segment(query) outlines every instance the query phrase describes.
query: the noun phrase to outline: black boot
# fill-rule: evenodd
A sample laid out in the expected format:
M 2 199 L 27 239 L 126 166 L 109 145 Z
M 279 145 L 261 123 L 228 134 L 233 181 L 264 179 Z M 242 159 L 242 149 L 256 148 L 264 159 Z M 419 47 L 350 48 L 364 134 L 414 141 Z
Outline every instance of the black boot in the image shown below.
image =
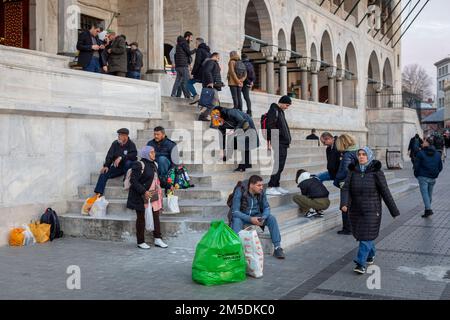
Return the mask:
M 433 215 L 435 213 L 431 210 L 425 210 L 425 214 L 421 217 L 423 218 L 427 218 Z

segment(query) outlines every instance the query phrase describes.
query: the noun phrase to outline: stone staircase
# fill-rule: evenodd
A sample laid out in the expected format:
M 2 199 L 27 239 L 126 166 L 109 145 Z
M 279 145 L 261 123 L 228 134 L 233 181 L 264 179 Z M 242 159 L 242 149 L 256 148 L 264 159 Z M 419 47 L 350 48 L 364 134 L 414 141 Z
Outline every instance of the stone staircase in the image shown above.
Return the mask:
M 180 199 L 181 214 L 164 214 L 161 218 L 163 236 L 174 236 L 187 235 L 192 232 L 205 232 L 209 227 L 212 220 L 227 219 L 226 199 L 238 181 L 247 179 L 254 174 L 260 174 L 267 183 L 272 171 L 268 166 L 255 165 L 245 173 L 235 173 L 236 164 L 216 162 L 208 164 L 186 164 L 195 187 L 187 190 L 179 190 L 175 193 Z M 298 207 L 292 200 L 292 195 L 299 192 L 294 180 L 297 170 L 302 168 L 314 173 L 326 171 L 325 147 L 318 147 L 316 141 L 301 140 L 300 131 L 293 129 L 292 134 L 294 142 L 289 150 L 287 164 L 282 176 L 281 185 L 292 194 L 278 197 L 269 197 L 272 213 L 277 219 L 280 226 L 283 248 L 289 248 L 325 231 L 341 225 L 339 206 L 339 192 L 329 181 L 326 185 L 330 192 L 331 206 L 323 218 L 308 219 L 298 215 Z M 92 173 L 89 184 L 78 187 L 79 198 L 68 202 L 68 212 L 61 216 L 62 227 L 67 235 L 92 239 L 114 241 L 134 241 L 136 212 L 126 209 L 127 192 L 123 191 L 121 179 L 109 180 L 105 195 L 110 203 L 106 218 L 100 219 L 82 216 L 80 212 L 85 199 L 92 196 L 98 173 Z M 178 143 L 180 151 L 185 150 L 179 157 L 186 163 L 209 152 L 212 159 L 218 159 L 218 153 L 205 151 L 200 148 L 215 145 L 215 150 L 219 149 L 217 130 L 211 130 L 212 141 L 203 141 L 201 134 L 193 135 L 193 128 L 206 130 L 210 127 L 208 123 L 195 122 L 198 113 L 196 108 L 179 99 L 163 98 L 162 103 L 163 120 L 149 120 L 148 129 L 140 131 L 135 141 L 139 149 L 153 137 L 153 127 L 161 125 L 166 128 L 168 136 Z M 399 198 L 417 186 L 409 183 L 408 179 L 398 179 L 393 172 L 386 171 L 388 183 L 395 198 Z M 260 233 L 266 252 L 270 252 L 272 248 L 269 232 Z M 270 159 L 268 152 L 263 150 L 263 162 Z M 190 137 L 186 138 L 186 133 L 190 133 Z M 260 122 L 255 119 L 256 124 Z

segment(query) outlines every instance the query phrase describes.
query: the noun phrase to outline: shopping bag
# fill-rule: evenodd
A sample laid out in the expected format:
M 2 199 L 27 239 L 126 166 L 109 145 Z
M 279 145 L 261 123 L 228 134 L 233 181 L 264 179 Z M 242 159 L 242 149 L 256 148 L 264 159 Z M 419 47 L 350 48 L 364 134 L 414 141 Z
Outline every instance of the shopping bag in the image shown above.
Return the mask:
M 35 223 L 30 223 L 29 227 L 35 238 L 37 243 L 45 243 L 49 241 L 50 239 L 51 224 L 42 224 L 37 222 Z
M 166 213 L 176 214 L 180 213 L 179 202 L 178 204 L 179 197 L 174 195 L 172 192 L 169 192 L 167 198 L 167 206 L 164 207 Z
M 153 210 L 151 201 L 150 199 L 147 207 L 146 205 L 145 216 L 145 226 L 146 230 L 150 232 L 154 231 L 154 227 Z
M 252 226 L 239 232 L 239 236 L 242 241 L 244 248 L 245 257 L 247 264 L 247 274 L 255 278 L 259 278 L 263 277 L 264 258 L 264 254 L 262 246 L 256 230 Z
M 105 197 L 99 197 L 94 203 L 89 212 L 89 215 L 96 218 L 102 218 L 106 217 L 107 208 L 109 204 Z
M 23 226 L 22 226 L 25 231 L 24 232 L 24 241 L 23 245 L 26 246 L 32 245 L 36 244 L 36 240 L 29 226 L 25 225 Z
M 213 221 L 209 230 L 201 240 L 197 246 L 192 268 L 192 280 L 203 285 L 209 286 L 240 282 L 246 280 L 246 265 L 243 247 L 239 236 L 222 221 Z
M 86 200 L 82 207 L 81 212 L 82 215 L 89 215 L 90 211 L 92 207 L 99 197 L 99 195 L 95 195 L 95 196 L 90 198 Z
M 25 229 L 21 228 L 15 228 L 10 231 L 9 240 L 9 245 L 12 246 L 23 246 L 25 238 L 25 233 L 24 235 Z

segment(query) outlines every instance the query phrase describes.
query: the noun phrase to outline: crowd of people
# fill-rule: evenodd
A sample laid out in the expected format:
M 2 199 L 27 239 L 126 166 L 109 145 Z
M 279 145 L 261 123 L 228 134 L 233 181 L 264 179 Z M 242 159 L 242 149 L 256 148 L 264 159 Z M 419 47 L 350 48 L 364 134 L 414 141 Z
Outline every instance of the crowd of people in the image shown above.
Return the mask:
M 322 217 L 331 204 L 329 197 L 330 193 L 324 183 L 330 181 L 340 192 L 340 209 L 342 213 L 342 229 L 337 234 L 352 235 L 360 242 L 354 272 L 364 274 L 368 265 L 373 264 L 376 252 L 374 241 L 378 236 L 381 222 L 383 199 L 394 219 L 400 214 L 389 189 L 380 161 L 375 159 L 373 151 L 368 147 L 359 147 L 354 137 L 348 134 L 337 136 L 325 131 L 319 138 L 314 128 L 306 140 L 316 140 L 326 146 L 327 171 L 315 174 L 299 168 L 294 180 L 300 191 L 292 198 L 299 208 L 299 213 L 307 218 Z M 233 109 L 223 108 L 218 100 L 218 93 L 224 86 L 221 76 L 220 54 L 211 50 L 202 38 L 196 38 L 196 48 L 191 50 L 190 43 L 195 39 L 191 31 L 178 38 L 171 57 L 177 76 L 171 95 L 178 98 L 182 94 L 194 104 L 198 103 L 204 108 L 199 120 L 209 121 L 211 128 L 219 130 L 223 138 L 221 159 L 226 162 L 237 147 L 239 137 L 243 137 L 243 160 L 235 172 L 245 172 L 252 168 L 250 155 L 252 150 L 260 147 L 260 138 L 253 120 L 249 93 L 255 81 L 255 73 L 248 57 L 235 51 L 231 51 L 227 78 L 234 105 Z M 130 185 L 127 207 L 137 212 L 136 233 L 138 247 L 142 249 L 151 248 L 145 242 L 145 210 L 151 202 L 153 211 L 155 245 L 162 248 L 169 247 L 162 239 L 159 216 L 163 210 L 162 199 L 170 188 L 166 180 L 170 169 L 179 164 L 177 145 L 167 137 L 163 127 L 155 127 L 153 139 L 138 153 L 136 146 L 130 138 L 128 129 L 119 129 L 117 140 L 113 142 L 107 155 L 94 191 L 99 196 L 103 195 L 108 180 L 126 175 L 131 170 Z M 237 233 L 248 225 L 269 229 L 274 248 L 274 256 L 279 259 L 286 259 L 281 244 L 281 235 L 276 217 L 272 215 L 268 197 L 289 195 L 291 192 L 281 187 L 281 177 L 284 170 L 292 138 L 285 112 L 293 104 L 290 96 L 282 96 L 277 103 L 273 103 L 263 117 L 268 147 L 274 154 L 274 169 L 266 189 L 263 177 L 254 174 L 248 181 L 240 181 L 234 189 L 230 211 L 231 228 Z M 101 29 L 94 24 L 91 29 L 81 34 L 77 46 L 80 51 L 79 62 L 86 71 L 99 72 L 139 79 L 142 66 L 142 56 L 135 42 L 128 48 L 125 36 L 118 36 L 113 32 L 106 32 L 100 37 Z M 434 214 L 431 207 L 433 189 L 442 167 L 443 154 L 450 143 L 450 134 L 440 139 L 438 135 L 422 140 L 418 135 L 411 140 L 409 150 L 414 166 L 414 172 L 419 182 L 425 206 L 424 219 Z M 195 88 L 195 83 L 202 83 L 202 94 L 198 94 Z M 204 95 L 212 93 L 213 99 L 204 104 Z M 247 112 L 243 111 L 242 94 L 246 102 Z

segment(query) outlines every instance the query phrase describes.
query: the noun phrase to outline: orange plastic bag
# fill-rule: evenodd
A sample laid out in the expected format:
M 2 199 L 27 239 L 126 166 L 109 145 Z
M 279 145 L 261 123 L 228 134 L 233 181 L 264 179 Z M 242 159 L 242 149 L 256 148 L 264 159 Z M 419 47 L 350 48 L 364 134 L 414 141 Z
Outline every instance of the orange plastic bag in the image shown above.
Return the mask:
M 11 230 L 9 240 L 9 245 L 12 246 L 23 246 L 25 238 L 25 233 L 24 235 L 25 229 L 21 228 L 16 228 Z
M 36 222 L 29 225 L 30 229 L 33 234 L 35 238 L 37 243 L 44 243 L 49 241 L 50 239 L 50 235 L 51 225 L 49 224 L 41 224 Z
M 95 202 L 98 200 L 99 196 L 100 195 L 95 195 L 95 196 L 88 199 L 87 199 L 82 207 L 81 212 L 82 215 L 89 215 L 91 209 Z

